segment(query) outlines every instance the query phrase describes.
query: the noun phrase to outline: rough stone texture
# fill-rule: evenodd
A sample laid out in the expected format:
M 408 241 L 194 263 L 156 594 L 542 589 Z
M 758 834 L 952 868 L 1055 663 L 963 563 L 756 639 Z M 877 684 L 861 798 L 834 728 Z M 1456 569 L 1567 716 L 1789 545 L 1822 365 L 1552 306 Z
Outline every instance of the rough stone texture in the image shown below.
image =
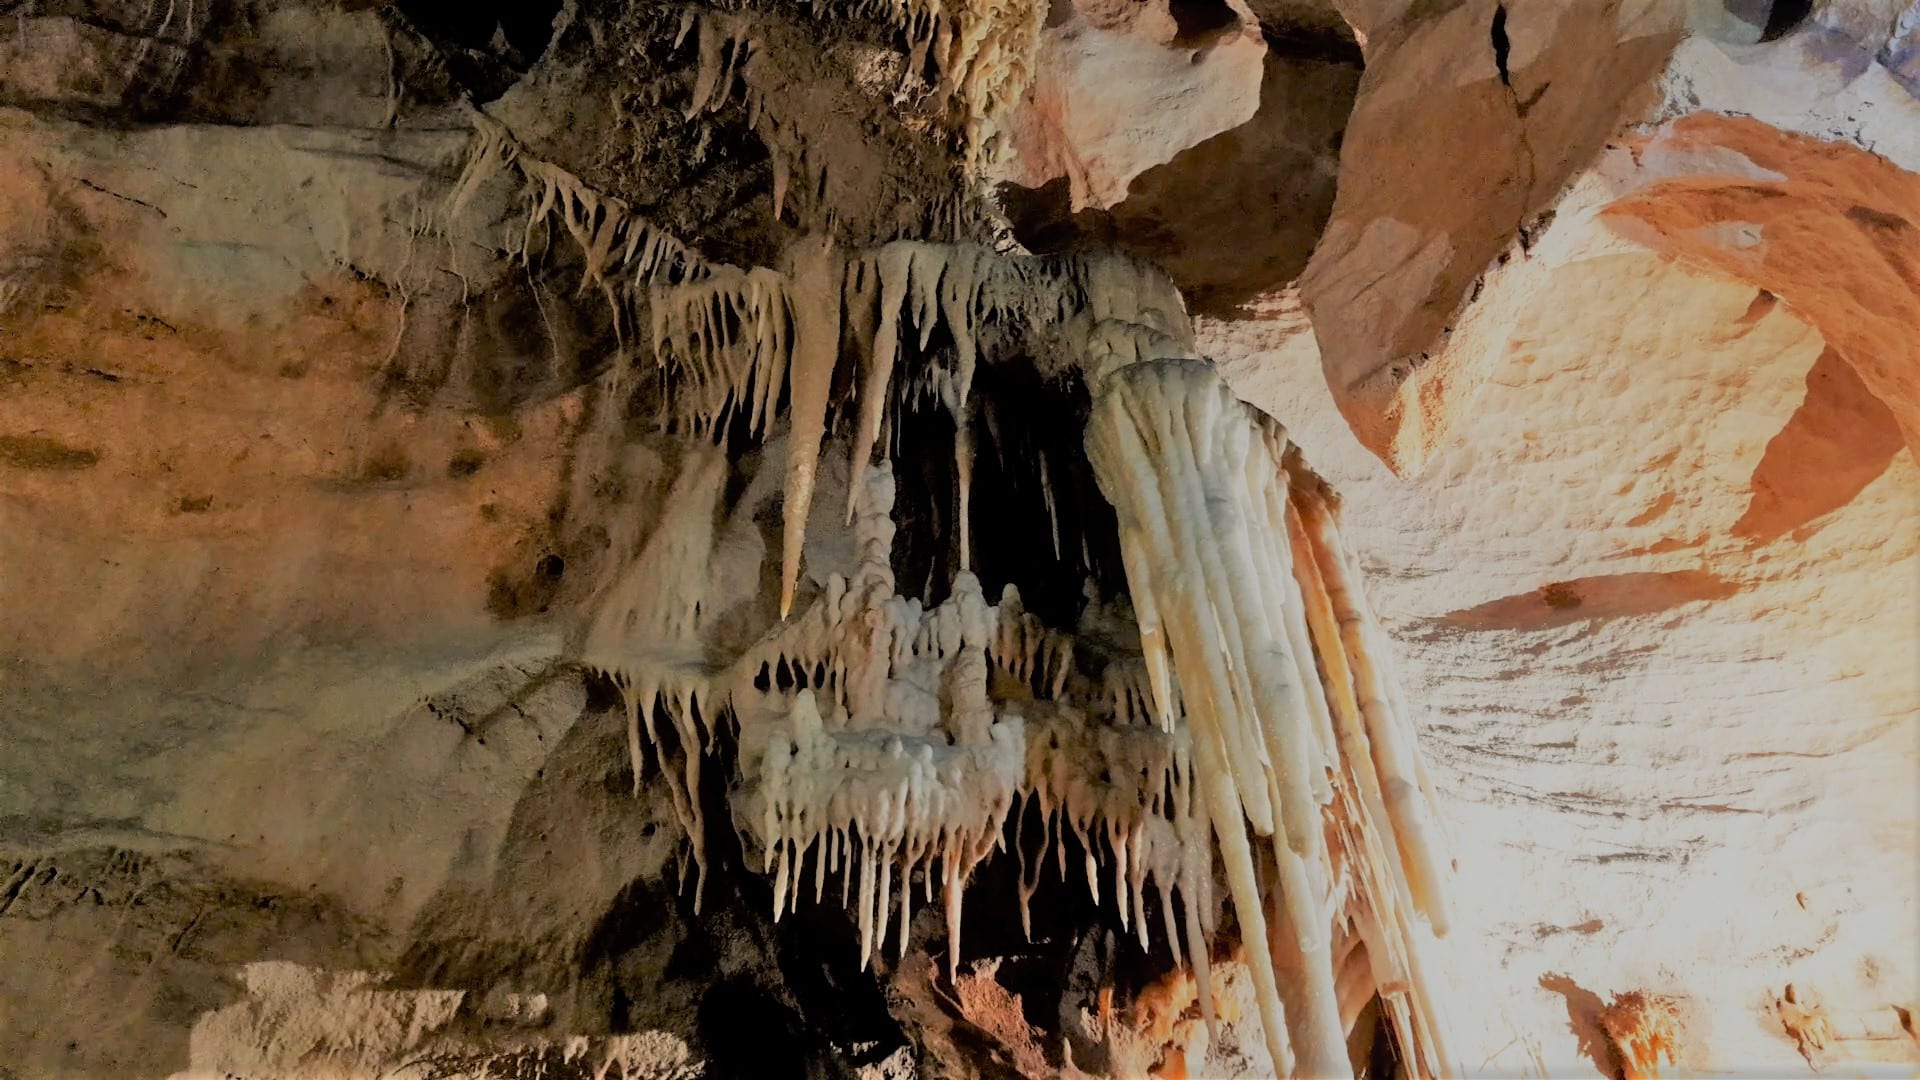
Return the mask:
M 1656 251 L 1757 286 L 1805 318 L 1853 370 L 1854 376 L 1895 418 L 1910 449 L 1920 447 L 1920 343 L 1913 331 L 1920 323 L 1920 266 L 1912 259 L 1910 241 L 1920 234 L 1920 177 L 1871 152 L 1737 118 L 1695 116 L 1664 125 L 1632 149 L 1641 162 L 1655 156 L 1669 176 L 1639 175 L 1631 192 L 1604 208 L 1605 221 L 1617 232 Z
M 1481 402 L 1417 479 L 1398 479 L 1356 441 L 1320 378 L 1309 335 L 1270 324 L 1214 324 L 1202 333 L 1250 400 L 1289 414 L 1294 434 L 1345 495 L 1346 518 L 1398 643 L 1408 692 L 1428 708 L 1427 745 L 1448 808 L 1464 916 L 1450 946 L 1492 1055 L 1523 1032 L 1557 1076 L 1585 1072 L 1580 1045 L 1597 1046 L 1592 1018 L 1604 996 L 1641 988 L 1678 993 L 1701 1008 L 1688 1065 L 1730 1071 L 1790 1068 L 1800 1059 L 1767 1008 L 1767 992 L 1789 982 L 1829 985 L 1857 1026 L 1913 996 L 1916 856 L 1914 627 L 1920 618 L 1920 549 L 1908 524 L 1920 507 L 1920 478 L 1883 404 L 1862 392 L 1808 324 L 1741 283 L 1703 276 L 1643 252 L 1602 256 L 1556 271 L 1495 361 Z M 1523 1067 L 1525 1039 L 1488 1066 Z M 1855 1042 L 1846 1051 L 1867 1058 L 1883 1047 Z
M 1541 240 L 1568 228 L 1585 241 L 1578 213 L 1658 178 L 1686 186 L 1743 170 L 1703 147 L 1716 112 L 1742 112 L 1780 131 L 1829 141 L 1807 182 L 1828 186 L 1851 167 L 1854 185 L 1874 188 L 1875 154 L 1903 170 L 1913 169 L 1919 103 L 1888 66 L 1903 67 L 1913 31 L 1890 5 L 1834 3 L 1800 24 L 1775 28 L 1767 41 L 1728 40 L 1731 5 L 1695 4 L 1707 33 L 1686 36 L 1687 9 L 1665 4 L 1490 2 L 1416 7 L 1368 32 L 1367 73 L 1343 145 L 1340 191 L 1327 232 L 1299 283 L 1338 403 L 1364 444 L 1404 473 L 1417 472 L 1476 397 L 1494 336 L 1539 284 L 1527 260 Z M 1688 114 L 1703 114 L 1683 143 L 1704 152 L 1690 162 L 1671 153 L 1620 163 L 1618 147 L 1645 139 L 1644 126 Z M 1909 178 L 1871 200 L 1880 231 L 1896 230 Z M 1857 221 L 1812 242 L 1828 248 L 1863 228 Z M 1777 258 L 1794 259 L 1807 242 L 1782 239 Z M 1891 267 L 1898 292 L 1912 293 L 1904 265 Z M 1436 162 L 1446 162 L 1444 184 L 1427 183 Z
M 678 884 L 684 851 L 661 799 L 634 799 L 612 695 L 561 661 L 578 608 L 665 490 L 673 447 L 637 428 L 610 454 L 595 433 L 620 335 L 568 242 L 528 237 L 516 191 L 496 179 L 455 216 L 446 202 L 473 145 L 469 103 L 502 120 L 534 152 L 616 195 L 712 258 L 767 264 L 796 236 L 829 230 L 847 247 L 903 236 L 1010 237 L 1036 250 L 1114 245 L 1162 264 L 1202 313 L 1201 338 L 1243 395 L 1281 417 L 1339 490 L 1426 733 L 1457 856 L 1461 924 L 1448 941 L 1470 1067 L 1612 1075 L 1597 1019 L 1606 997 L 1642 989 L 1681 1001 L 1694 1070 L 1807 1070 L 1778 1002 L 1818 992 L 1834 1036 L 1811 1060 L 1913 1068 L 1919 913 L 1920 479 L 1920 14 L 1893 0 L 1790 4 L 1569 0 L 1058 4 L 1008 160 L 973 178 L 887 19 L 765 2 L 742 80 L 775 123 L 766 136 L 743 92 L 688 120 L 698 49 L 673 10 L 618 5 L 139 4 L 81 0 L 0 7 L 0 647 L 0 1076 L 278 1075 L 384 1067 L 410 1055 L 445 1074 L 929 1076 L 1124 1069 L 1125 1053 L 1093 1028 L 1103 979 L 1130 993 L 1151 978 L 1091 904 L 1041 894 L 1042 944 L 1028 948 L 987 903 L 968 910 L 981 965 L 951 989 L 920 964 L 860 973 L 835 909 L 772 925 L 764 882 L 729 863 L 698 917 Z M 1007 894 L 1009 868 L 990 861 L 977 888 Z M 776 218 L 774 154 L 795 178 Z
M 1226 313 L 1251 298 L 1290 283 L 1306 264 L 1332 207 L 1339 145 L 1360 76 L 1359 52 L 1344 24 L 1324 5 L 1304 4 L 1263 12 L 1255 34 L 1246 12 L 1220 6 L 1220 25 L 1198 42 L 1178 37 L 1156 42 L 1141 28 L 1173 23 L 1170 16 L 1138 16 L 1125 35 L 1089 28 L 1083 15 L 1045 32 L 1040 79 L 1011 119 L 1014 152 L 1001 192 L 1015 235 L 1030 249 L 1045 252 L 1105 244 L 1154 261 L 1181 286 L 1195 310 Z M 1079 62 L 1050 64 L 1045 59 L 1071 47 Z
M 1342 146 L 1342 174 L 1331 220 L 1300 285 L 1337 399 L 1366 445 L 1408 470 L 1418 469 L 1424 449 L 1445 435 L 1426 402 L 1429 384 L 1453 379 L 1444 353 L 1469 290 L 1494 258 L 1515 244 L 1618 128 L 1654 107 L 1653 84 L 1680 36 L 1673 6 L 1475 0 L 1417 12 L 1368 35 L 1366 71 Z
M 1468 192 L 1508 189 L 1520 169 L 1471 160 L 1495 176 L 1435 190 L 1387 178 L 1447 142 L 1501 145 L 1446 125 L 1486 122 L 1464 96 L 1491 93 L 1484 78 L 1450 97 L 1410 74 L 1395 98 L 1398 64 L 1439 63 L 1446 19 L 1404 39 L 1374 30 L 1332 223 L 1300 285 L 1200 331 L 1245 396 L 1283 417 L 1346 499 L 1348 520 L 1378 582 L 1373 593 L 1403 647 L 1409 691 L 1431 708 L 1428 745 L 1452 802 L 1462 894 L 1482 922 L 1459 936 L 1454 957 L 1475 987 L 1511 987 L 1483 1009 L 1489 1067 L 1524 1068 L 1528 1033 L 1552 1075 L 1616 1067 L 1595 1023 L 1606 996 L 1638 989 L 1677 993 L 1691 1008 L 1688 1066 L 1736 1073 L 1806 1066 L 1773 1007 L 1785 984 L 1829 986 L 1826 1007 L 1850 1032 L 1826 1053 L 1857 1061 L 1910 1060 L 1898 1010 L 1915 991 L 1915 784 L 1920 555 L 1910 523 L 1920 506 L 1911 435 L 1920 347 L 1911 260 L 1882 245 L 1913 227 L 1912 95 L 1886 88 L 1891 47 L 1896 11 L 1876 22 L 1835 4 L 1774 41 L 1660 38 L 1662 54 L 1664 106 L 1564 159 L 1540 217 L 1464 214 Z M 1525 46 L 1532 5 L 1510 4 L 1507 14 L 1513 87 L 1591 77 L 1605 65 L 1528 68 L 1557 48 L 1626 50 L 1591 34 L 1551 46 Z M 1373 154 L 1360 143 L 1396 100 L 1403 114 Z
M 1375 28 L 1332 223 L 1299 287 L 1241 325 L 1216 324 L 1202 333 L 1251 399 L 1288 418 L 1315 462 L 1326 463 L 1381 583 L 1375 594 L 1407 651 L 1410 690 L 1434 705 L 1431 747 L 1451 778 L 1462 879 L 1488 929 L 1463 937 L 1458 963 L 1516 995 L 1486 1014 L 1491 1061 L 1524 1064 L 1505 1032 L 1563 1031 L 1541 1048 L 1550 1073 L 1616 1067 L 1595 1023 L 1606 996 L 1640 988 L 1677 992 L 1691 1005 L 1689 1067 L 1776 1071 L 1806 1064 L 1773 1007 L 1785 984 L 1831 986 L 1826 1007 L 1849 1031 L 1826 1052 L 1857 1061 L 1909 1059 L 1900 1011 L 1915 989 L 1915 835 L 1917 557 L 1910 521 L 1920 506 L 1910 435 L 1920 346 L 1911 260 L 1883 245 L 1913 227 L 1914 97 L 1894 83 L 1912 16 L 1834 3 L 1804 25 L 1761 29 L 1707 18 L 1654 69 L 1632 65 L 1658 92 L 1657 104 L 1622 108 L 1619 129 L 1565 161 L 1538 217 L 1431 217 L 1459 194 L 1382 181 L 1394 158 L 1359 144 L 1395 82 L 1428 98 L 1393 130 L 1416 143 L 1481 114 L 1396 67 L 1396 46 L 1438 57 Z M 1605 68 L 1527 67 L 1531 4 L 1506 8 L 1511 86 L 1538 90 Z M 1527 170 L 1495 164 L 1494 191 Z M 1340 231 L 1347 212 L 1380 235 Z M 1534 148 L 1533 110 L 1520 123 Z
M 1037 75 L 1018 109 L 1007 119 L 1009 181 L 1035 189 L 1059 177 L 1069 181 L 1069 209 L 1109 208 L 1126 199 L 1130 183 L 1140 174 L 1204 140 L 1247 122 L 1258 106 L 1265 48 L 1260 25 L 1249 12 L 1226 6 L 1089 4 L 1066 3 L 1067 16 L 1048 20 L 1037 55 Z

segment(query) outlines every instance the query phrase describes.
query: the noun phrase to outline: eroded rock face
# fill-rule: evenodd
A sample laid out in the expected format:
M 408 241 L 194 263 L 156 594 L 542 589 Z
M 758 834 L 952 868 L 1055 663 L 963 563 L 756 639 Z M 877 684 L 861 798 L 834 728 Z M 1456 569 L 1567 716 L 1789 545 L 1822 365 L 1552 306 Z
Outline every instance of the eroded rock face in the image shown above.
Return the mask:
M 1869 151 L 1784 132 L 1763 123 L 1728 118 L 1688 117 L 1658 129 L 1635 151 L 1642 161 L 1655 156 L 1672 178 L 1647 177 L 1602 212 L 1615 231 L 1653 250 L 1757 286 L 1809 321 L 1900 428 L 1910 450 L 1920 443 L 1920 345 L 1911 329 L 1920 323 L 1920 275 L 1901 240 L 1920 231 L 1920 177 Z
M 1403 472 L 1417 472 L 1485 381 L 1479 362 L 1498 347 L 1481 335 L 1498 333 L 1541 280 L 1529 263 L 1541 243 L 1585 245 L 1591 232 L 1581 217 L 1630 189 L 1688 171 L 1687 186 L 1721 177 L 1760 178 L 1724 155 L 1707 153 L 1688 163 L 1668 151 L 1620 160 L 1619 149 L 1645 139 L 1645 127 L 1688 114 L 1686 145 L 1700 147 L 1718 112 L 1747 114 L 1774 131 L 1807 135 L 1837 160 L 1809 168 L 1809 182 L 1833 185 L 1851 160 L 1857 184 L 1878 189 L 1881 169 L 1912 170 L 1916 99 L 1893 75 L 1911 30 L 1892 10 L 1836 3 L 1815 17 L 1771 23 L 1738 5 L 1701 4 L 1696 35 L 1679 5 L 1487 4 L 1413 13 L 1369 37 L 1367 74 L 1343 147 L 1343 176 L 1332 220 L 1300 284 L 1337 400 L 1364 444 Z M 1416 180 L 1437 159 L 1457 170 L 1437 192 Z M 1902 267 L 1892 268 L 1894 297 L 1913 292 Z M 1464 142 L 1482 150 L 1457 163 L 1444 148 Z M 1905 183 L 1897 180 L 1877 201 L 1901 201 Z M 1842 245 L 1858 223 L 1838 229 L 1823 245 Z M 1734 31 L 1756 19 L 1766 29 L 1751 39 Z M 1779 94 L 1772 87 L 1819 86 L 1819 92 Z M 1883 231 L 1903 212 L 1877 209 Z
M 1197 338 L 1242 397 L 1277 416 L 1336 490 L 1420 729 L 1455 867 L 1445 959 L 1452 1044 L 1467 1071 L 1613 1072 L 1633 1002 L 1660 1002 L 1660 1043 L 1687 1068 L 1738 1072 L 1915 1059 L 1920 683 L 1920 261 L 1920 15 L 1902 3 L 1268 0 L 966 5 L 761 3 L 722 12 L 598 2 L 560 5 L 137 4 L 33 4 L 0 20 L 0 692 L 0 1061 L 11 1076 L 362 1075 L 414 1061 L 434 1075 L 1129 1075 L 1186 1060 L 1222 1072 L 1268 1068 L 1251 970 L 1224 937 L 1213 967 L 1223 1034 L 1204 1039 L 1195 980 L 1133 944 L 1112 908 L 1051 880 L 1033 894 L 1031 944 L 1013 917 L 1025 866 L 993 856 L 976 867 L 961 970 L 939 972 L 944 914 L 921 902 L 894 958 L 860 969 L 857 925 L 834 904 L 796 906 L 779 922 L 752 846 L 719 831 L 702 906 L 659 760 L 631 764 L 620 693 L 578 664 L 585 614 L 654 527 L 685 461 L 682 431 L 661 432 L 680 375 L 619 378 L 657 342 L 620 289 L 691 284 L 718 263 L 793 271 L 801 243 L 843 259 L 901 238 L 1079 255 L 1119 248 L 1180 286 Z M 1054 378 L 981 368 L 977 490 L 968 513 L 984 573 L 1031 574 L 1033 607 L 1071 621 L 1085 569 L 1112 602 L 1125 591 L 1118 547 L 1069 550 L 1106 519 L 1086 476 L 1023 489 L 1025 459 L 1067 462 L 1086 403 Z M 744 640 L 778 621 L 784 437 L 734 435 L 713 568 L 728 579 L 714 634 Z M 899 590 L 933 603 L 952 577 L 956 505 L 900 499 Z M 857 549 L 843 521 L 845 442 L 827 438 L 799 590 L 806 602 Z M 948 491 L 957 447 L 887 414 L 902 492 Z M 971 348 L 1010 357 L 1019 333 L 989 324 Z M 940 329 L 919 345 L 946 364 L 959 345 Z M 1075 341 L 1140 347 L 1074 324 Z M 871 351 L 849 320 L 846 355 Z
M 1258 23 L 1249 11 L 1226 4 L 1133 5 L 1088 3 L 1066 5 L 1066 14 L 1051 20 L 1040 38 L 1035 79 L 1019 109 L 1007 120 L 1011 150 L 1007 180 L 1034 189 L 1060 178 L 1068 182 L 1069 209 L 1110 208 L 1124 200 L 1134 178 L 1200 142 L 1246 123 L 1257 109 L 1265 48 Z
M 1342 144 L 1343 174 L 1332 218 L 1300 285 L 1336 396 L 1365 445 L 1411 472 L 1421 467 L 1423 447 L 1443 437 L 1422 388 L 1453 379 L 1440 357 L 1459 325 L 1468 291 L 1502 252 L 1530 245 L 1538 216 L 1555 205 L 1562 190 L 1620 128 L 1654 107 L 1654 82 L 1681 36 L 1681 22 L 1673 5 L 1504 4 L 1489 0 L 1409 15 L 1368 35 L 1366 76 Z
M 1650 253 L 1620 252 L 1557 270 L 1496 361 L 1480 403 L 1418 478 L 1398 479 L 1358 443 L 1319 377 L 1312 345 L 1249 323 L 1203 325 L 1201 332 L 1251 399 L 1292 405 L 1295 434 L 1340 488 L 1407 664 L 1408 691 L 1431 708 L 1428 732 L 1457 841 L 1463 902 L 1490 928 L 1457 938 L 1504 943 L 1462 963 L 1488 965 L 1480 983 L 1515 986 L 1505 1020 L 1488 1013 L 1492 1054 L 1509 1024 L 1537 1033 L 1548 1068 L 1577 1075 L 1607 1055 L 1594 1018 L 1610 996 L 1646 987 L 1690 1001 L 1690 1062 L 1735 1069 L 1792 1068 L 1798 1057 L 1753 987 L 1813 982 L 1832 986 L 1857 1037 L 1909 992 L 1912 903 L 1887 875 L 1912 872 L 1913 666 L 1906 635 L 1916 613 L 1911 532 L 1917 477 L 1884 405 L 1864 392 L 1808 323 L 1744 285 L 1667 263 Z M 1847 1052 L 1870 1056 L 1902 1045 L 1853 1042 Z M 1739 917 L 1727 915 L 1724 889 L 1749 897 Z M 1684 416 L 1650 428 L 1646 416 Z
M 1033 251 L 1051 251 L 1106 244 L 1151 260 L 1179 283 L 1196 311 L 1224 312 L 1291 281 L 1304 268 L 1332 208 L 1339 147 L 1360 75 L 1360 53 L 1350 31 L 1329 6 L 1306 4 L 1263 10 L 1257 27 L 1249 14 L 1225 7 L 1183 37 L 1170 19 L 1138 16 L 1119 30 L 1090 28 L 1086 16 L 1049 28 L 1042 39 L 1042 74 L 1010 121 L 1015 138 L 1000 195 L 1016 237 Z M 1138 101 L 1115 96 L 1114 86 L 1132 87 Z M 1056 64 L 1044 62 L 1056 52 L 1080 58 Z
M 1294 416 L 1296 432 L 1318 459 L 1346 447 L 1354 469 L 1332 477 L 1378 520 L 1379 566 L 1392 568 L 1403 641 L 1434 682 L 1472 688 L 1432 730 L 1461 770 L 1461 798 L 1507 804 L 1556 807 L 1503 840 L 1495 823 L 1521 814 L 1458 812 L 1486 842 L 1512 852 L 1553 845 L 1563 887 L 1541 887 L 1508 908 L 1511 982 L 1538 982 L 1535 1025 L 1562 1015 L 1578 1039 L 1546 1060 L 1611 1065 L 1597 1022 L 1606 996 L 1642 986 L 1685 992 L 1696 1057 L 1734 1068 L 1785 1068 L 1828 1052 L 1789 1032 L 1811 1024 L 1776 990 L 1732 1008 L 1730 985 L 1830 983 L 1853 1038 L 1842 1052 L 1869 1059 L 1912 1052 L 1896 1031 L 1912 979 L 1881 943 L 1910 941 L 1915 913 L 1892 880 L 1855 884 L 1858 866 L 1911 865 L 1911 783 L 1877 769 L 1911 770 L 1916 679 L 1909 654 L 1914 553 L 1900 522 L 1916 510 L 1907 388 L 1894 382 L 1915 370 L 1911 267 L 1875 246 L 1910 220 L 1912 94 L 1890 89 L 1910 15 L 1838 4 L 1805 21 L 1712 5 L 1664 62 L 1659 105 L 1624 121 L 1540 218 L 1498 256 L 1461 260 L 1477 276 L 1462 296 L 1447 283 L 1461 231 L 1409 229 L 1436 201 L 1390 185 L 1360 188 L 1399 207 L 1363 221 L 1428 247 L 1412 259 L 1379 258 L 1380 279 L 1318 272 L 1362 265 L 1361 246 L 1330 244 L 1342 207 L 1300 285 L 1306 303 L 1280 297 L 1267 319 L 1201 331 L 1217 354 L 1244 352 L 1242 391 Z M 1714 896 L 1733 879 L 1765 900 L 1735 936 L 1801 941 L 1767 951 L 1705 946 Z M 1794 731 L 1815 743 L 1788 751 L 1744 744 L 1792 714 L 1822 717 Z M 1901 792 L 1875 826 L 1839 791 Z M 1522 5 L 1507 5 L 1508 72 L 1520 79 Z M 1369 41 L 1369 78 L 1389 79 L 1378 32 Z M 1389 337 L 1397 325 L 1422 347 L 1409 361 Z M 1859 627 L 1810 642 L 1800 625 Z M 1700 735 L 1705 714 L 1743 735 Z M 1387 282 L 1423 282 L 1421 306 Z M 1804 79 L 1827 93 L 1777 92 Z M 1366 85 L 1346 147 L 1354 154 Z M 1512 856 L 1485 852 L 1491 876 Z M 1798 822 L 1763 840 L 1744 832 Z

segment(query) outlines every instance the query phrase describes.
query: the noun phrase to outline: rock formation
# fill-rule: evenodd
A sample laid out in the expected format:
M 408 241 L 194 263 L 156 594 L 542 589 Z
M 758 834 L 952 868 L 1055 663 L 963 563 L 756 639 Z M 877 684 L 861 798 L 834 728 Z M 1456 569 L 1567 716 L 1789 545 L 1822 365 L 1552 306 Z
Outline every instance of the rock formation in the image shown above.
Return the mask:
M 860 0 L 228 3 L 45 0 L 0 7 L 0 888 L 0 1077 L 1426 1076 L 1909 1073 L 1920 1059 L 1920 781 L 1920 8 L 1894 0 Z

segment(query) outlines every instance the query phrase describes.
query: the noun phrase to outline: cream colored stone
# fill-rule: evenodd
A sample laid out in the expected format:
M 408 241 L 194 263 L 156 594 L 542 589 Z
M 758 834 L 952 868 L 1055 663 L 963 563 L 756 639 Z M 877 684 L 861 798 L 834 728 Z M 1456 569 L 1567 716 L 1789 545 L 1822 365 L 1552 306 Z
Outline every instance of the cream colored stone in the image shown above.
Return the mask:
M 1069 182 L 1072 209 L 1113 207 L 1125 199 L 1130 182 L 1142 172 L 1173 159 L 1179 152 L 1248 121 L 1259 104 L 1265 48 L 1256 19 L 1237 0 L 1230 6 L 1231 21 L 1184 35 L 1162 0 L 1153 3 L 1108 5 L 1111 11 L 1089 2 L 1069 3 L 1070 18 L 1043 30 L 1033 85 L 1006 121 L 1007 160 L 995 177 L 1035 189 L 1061 177 Z

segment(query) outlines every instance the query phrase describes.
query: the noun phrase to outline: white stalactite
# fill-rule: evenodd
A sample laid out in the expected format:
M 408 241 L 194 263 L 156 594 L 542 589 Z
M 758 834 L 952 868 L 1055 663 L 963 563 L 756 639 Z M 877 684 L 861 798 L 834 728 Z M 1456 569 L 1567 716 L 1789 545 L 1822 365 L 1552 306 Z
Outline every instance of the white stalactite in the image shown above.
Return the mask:
M 1399 711 L 1376 659 L 1384 655 L 1383 642 L 1371 612 L 1357 592 L 1358 575 L 1353 570 L 1351 556 L 1340 542 L 1330 509 L 1319 499 L 1302 500 L 1303 518 L 1319 556 L 1319 569 L 1351 661 L 1359 711 L 1364 719 L 1387 813 L 1391 821 L 1416 906 L 1440 935 L 1447 930 L 1442 849 L 1426 795 L 1419 782 L 1417 740 L 1406 718 Z
M 796 248 L 788 288 L 793 321 L 793 345 L 790 363 L 790 429 L 785 491 L 780 613 L 783 620 L 790 613 L 799 571 L 834 370 L 839 360 L 842 279 L 839 257 L 828 240 L 804 242 Z
M 681 775 L 660 761 L 677 819 L 688 834 L 697 868 L 696 910 L 704 890 L 706 855 L 700 797 L 700 762 L 706 751 L 705 734 L 698 730 L 692 713 L 704 696 L 703 717 L 716 716 L 714 699 L 704 686 L 699 642 L 718 494 L 724 487 L 726 459 L 716 448 L 693 448 L 669 494 L 662 520 L 636 559 L 615 578 L 594 605 L 596 616 L 587 628 L 578 651 L 584 665 L 612 674 L 624 700 L 634 790 L 638 795 L 644 772 L 643 725 L 646 744 L 660 745 L 653 718 L 658 704 L 673 718 L 682 753 Z
M 1149 671 L 1170 653 L 1182 687 L 1196 770 L 1238 914 L 1271 1054 L 1282 1071 L 1314 1077 L 1350 1074 L 1335 978 L 1334 924 L 1353 903 L 1389 929 L 1375 932 L 1369 954 L 1398 967 L 1402 982 L 1381 986 L 1423 1005 L 1435 992 L 1413 955 L 1418 935 L 1397 912 L 1405 892 L 1438 929 L 1444 928 L 1434 831 L 1414 773 L 1413 740 L 1404 715 L 1396 715 L 1373 661 L 1383 643 L 1352 594 L 1349 565 L 1325 514 L 1307 510 L 1308 525 L 1290 524 L 1294 499 L 1278 425 L 1238 401 L 1203 361 L 1129 362 L 1115 349 L 1097 382 L 1086 442 L 1096 478 L 1118 515 L 1123 549 Z M 1422 1060 L 1445 1060 L 1429 1009 L 1410 1014 Z M 1251 836 L 1271 838 L 1275 891 L 1263 896 Z M 1358 855 L 1364 873 L 1357 886 L 1342 868 Z M 1397 847 L 1395 873 L 1384 870 L 1386 846 Z M 1313 659 L 1318 646 L 1332 693 Z M 1317 527 L 1324 544 L 1301 543 Z M 1329 823 L 1343 846 L 1328 848 Z M 1168 679 L 1152 677 L 1157 699 Z
M 1443 858 L 1410 719 L 1318 478 L 1284 467 L 1288 445 L 1278 425 L 1236 400 L 1205 362 L 1176 359 L 1188 334 L 1178 295 L 1138 263 L 1115 257 L 1001 258 L 977 249 L 903 241 L 852 254 L 812 240 L 794 248 L 787 273 L 716 266 L 639 278 L 628 301 L 651 307 L 653 354 L 674 374 L 675 416 L 682 428 L 714 440 L 734 418 L 766 434 L 784 390 L 788 402 L 778 625 L 745 652 L 718 662 L 700 651 L 702 592 L 726 461 L 713 449 L 693 453 L 637 560 L 602 594 L 582 659 L 613 676 L 626 697 L 636 777 L 660 714 L 672 719 L 684 759 L 661 770 L 704 875 L 699 761 L 723 714 L 737 732 L 740 781 L 732 806 L 760 852 L 778 919 L 799 904 L 809 857 L 816 903 L 833 874 L 859 925 L 863 963 L 888 942 L 907 948 L 914 876 L 944 889 L 949 970 L 958 972 L 963 889 L 975 866 L 1003 843 L 1009 815 L 1032 809 L 1041 825 L 1035 848 L 1020 817 L 1013 831 L 1023 926 L 1048 861 L 1065 878 L 1069 834 L 1081 846 L 1086 886 L 1146 948 L 1152 947 L 1151 894 L 1168 947 L 1208 985 L 1215 851 L 1230 892 L 1273 1060 L 1289 1075 L 1344 1076 L 1358 962 L 1423 1073 L 1447 1072 L 1436 979 L 1414 911 L 1445 932 Z M 1010 587 L 990 606 L 974 576 L 968 529 L 974 372 L 989 356 L 988 321 L 1024 328 L 1023 351 L 1054 375 L 1081 364 L 1095 394 L 1085 442 L 1096 480 L 1116 511 L 1139 653 L 1125 656 L 1041 624 Z M 880 438 L 916 402 L 938 402 L 956 426 L 962 560 L 948 600 L 934 609 L 896 594 L 892 570 L 894 480 Z M 819 460 L 834 411 L 850 419 L 854 567 L 811 567 L 825 588 L 794 610 Z M 534 210 L 564 221 L 599 276 L 648 257 L 629 231 L 600 236 L 613 214 L 556 180 Z M 1059 554 L 1056 477 L 1044 459 L 1031 465 Z M 1202 992 L 1199 1005 L 1212 1028 L 1215 1004 Z M 927 358 L 937 332 L 951 351 Z

